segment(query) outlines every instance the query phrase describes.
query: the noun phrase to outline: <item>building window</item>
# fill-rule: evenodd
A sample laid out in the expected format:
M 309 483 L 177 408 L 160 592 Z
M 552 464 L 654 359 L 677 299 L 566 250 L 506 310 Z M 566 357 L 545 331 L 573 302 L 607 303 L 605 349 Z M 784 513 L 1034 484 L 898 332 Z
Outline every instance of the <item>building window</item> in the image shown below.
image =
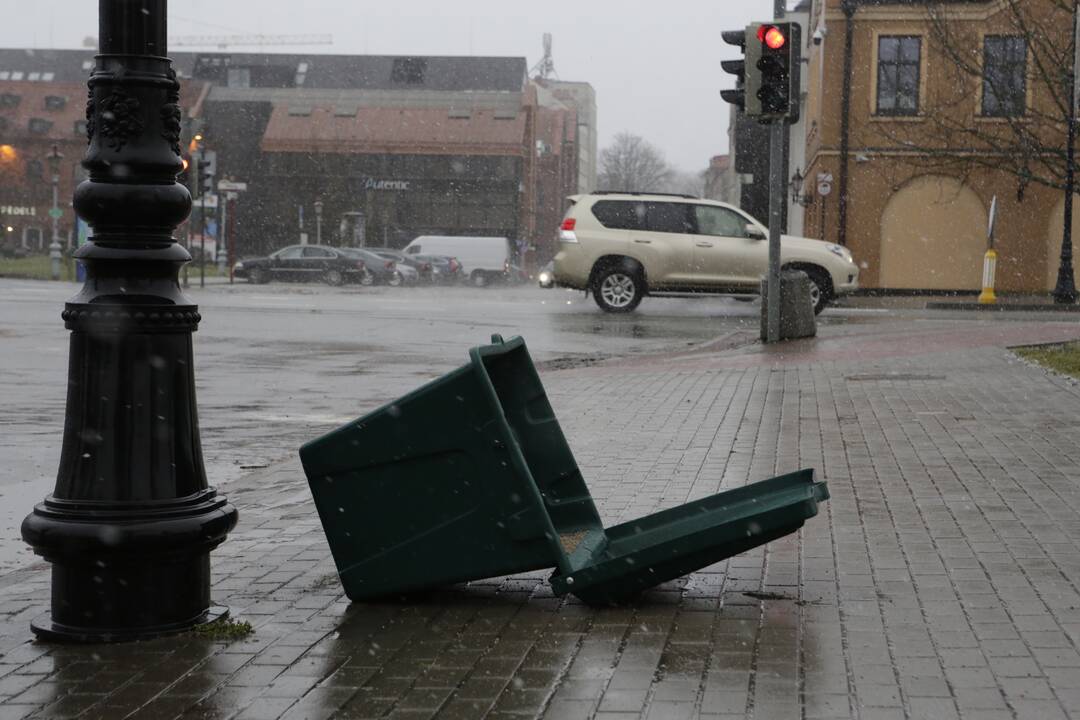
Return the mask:
M 877 93 L 877 114 L 889 116 L 909 116 L 918 114 L 921 65 L 921 36 L 881 36 L 878 42 Z
M 68 100 L 64 97 L 58 96 L 46 96 L 44 100 L 44 106 L 46 110 L 53 111 L 63 110 L 66 106 Z
M 42 161 L 36 159 L 32 159 L 26 162 L 26 173 L 29 179 L 42 179 L 44 172 L 44 165 Z
M 1022 36 L 986 36 L 984 40 L 983 86 L 982 99 L 982 115 L 989 117 L 1012 117 L 1024 115 L 1026 110 L 1027 43 Z
M 21 100 L 20 96 L 12 93 L 0 93 L 0 109 L 9 109 L 17 107 Z
M 231 88 L 249 88 L 251 85 L 251 72 L 249 68 L 234 68 L 230 67 L 227 71 L 227 86 Z
M 400 84 L 407 84 L 412 85 L 423 84 L 427 61 L 425 58 L 410 57 L 401 57 L 393 59 L 392 74 L 392 82 Z
M 10 124 L 8 120 L 4 117 L 0 117 L 0 132 L 5 132 L 8 128 Z
M 39 118 L 31 118 L 29 122 L 29 130 L 31 134 L 43 135 L 48 133 L 52 127 L 53 123 L 47 120 Z

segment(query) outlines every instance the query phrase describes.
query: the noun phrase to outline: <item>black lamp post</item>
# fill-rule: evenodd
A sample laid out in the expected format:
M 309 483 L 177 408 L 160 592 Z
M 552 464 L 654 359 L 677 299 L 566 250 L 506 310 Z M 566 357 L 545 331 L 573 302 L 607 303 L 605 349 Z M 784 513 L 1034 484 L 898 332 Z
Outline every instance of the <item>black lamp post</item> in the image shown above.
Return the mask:
M 314 204 L 314 208 L 316 216 L 316 244 L 321 246 L 322 242 L 321 228 L 322 230 L 322 214 L 324 206 L 322 200 L 316 200 Z
M 1073 43 L 1074 59 L 1069 78 L 1070 88 L 1069 93 L 1070 101 L 1067 130 L 1065 204 L 1064 208 L 1062 245 L 1059 261 L 1058 275 L 1052 295 L 1057 304 L 1073 304 L 1078 300 L 1078 294 L 1074 277 L 1072 235 L 1073 221 L 1073 197 L 1075 190 L 1075 175 L 1076 171 L 1075 146 L 1077 131 L 1077 102 L 1078 64 L 1080 64 L 1080 17 L 1075 2 L 1073 8 Z
M 52 565 L 51 612 L 32 622 L 32 630 L 42 639 L 93 642 L 133 640 L 182 631 L 224 615 L 225 609 L 211 607 L 209 554 L 236 524 L 237 510 L 207 485 L 201 452 L 194 387 L 192 336 L 200 320 L 197 308 L 180 291 L 177 272 L 191 257 L 171 235 L 191 211 L 190 193 L 174 181 L 181 168 L 179 86 L 166 54 L 166 0 L 100 0 L 100 53 L 89 81 L 90 97 L 87 107 L 89 146 L 83 164 L 90 177 L 75 190 L 75 210 L 93 227 L 92 237 L 75 255 L 86 266 L 86 285 L 67 304 L 62 316 L 71 332 L 66 419 L 56 489 L 23 521 L 22 537 Z
M 49 213 L 51 220 L 51 239 L 49 247 L 50 254 L 51 276 L 53 280 L 59 280 L 60 276 L 61 246 L 58 229 L 58 224 L 61 213 L 59 206 L 58 188 L 59 186 L 61 162 L 64 156 L 60 151 L 57 144 L 53 144 L 50 152 L 46 157 L 51 175 L 52 201 Z

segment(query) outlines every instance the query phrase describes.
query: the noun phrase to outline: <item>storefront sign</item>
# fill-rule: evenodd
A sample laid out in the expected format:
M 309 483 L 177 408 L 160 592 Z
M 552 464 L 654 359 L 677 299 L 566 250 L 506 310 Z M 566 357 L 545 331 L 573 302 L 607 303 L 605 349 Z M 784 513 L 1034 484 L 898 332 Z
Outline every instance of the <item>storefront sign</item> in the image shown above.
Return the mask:
M 369 177 L 363 179 L 362 186 L 364 190 L 405 191 L 409 191 L 410 187 L 410 181 L 378 179 Z
M 36 208 L 34 207 L 0 205 L 0 215 L 7 216 L 13 216 L 36 217 Z

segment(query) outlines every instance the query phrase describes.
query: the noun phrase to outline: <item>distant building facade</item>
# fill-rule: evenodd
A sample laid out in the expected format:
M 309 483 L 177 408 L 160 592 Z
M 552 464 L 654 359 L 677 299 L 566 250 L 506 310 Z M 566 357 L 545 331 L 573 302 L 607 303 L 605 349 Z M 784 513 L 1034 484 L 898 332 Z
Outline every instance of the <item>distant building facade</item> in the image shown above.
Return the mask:
M 400 247 L 419 234 L 498 235 L 514 238 L 540 262 L 551 256 L 564 197 L 578 191 L 583 171 L 578 145 L 579 109 L 570 99 L 595 97 L 586 83 L 576 83 L 559 97 L 527 82 L 524 58 L 304 55 L 207 52 L 173 54 L 174 65 L 183 82 L 182 103 L 185 116 L 199 120 L 205 148 L 216 152 L 217 178 L 247 183 L 230 222 L 239 254 L 264 253 L 302 238 L 331 244 Z M 64 140 L 67 167 L 61 193 L 68 207 L 86 137 L 77 133 L 93 52 L 0 50 L 0 92 L 33 98 L 31 104 L 42 104 L 46 85 L 67 98 L 42 141 Z M 20 157 L 42 154 L 21 101 L 10 108 L 0 107 L 0 147 L 13 147 Z M 12 183 L 0 184 L 0 206 L 23 207 L 42 192 L 25 168 L 11 166 Z M 315 217 L 316 202 L 321 209 L 321 223 Z

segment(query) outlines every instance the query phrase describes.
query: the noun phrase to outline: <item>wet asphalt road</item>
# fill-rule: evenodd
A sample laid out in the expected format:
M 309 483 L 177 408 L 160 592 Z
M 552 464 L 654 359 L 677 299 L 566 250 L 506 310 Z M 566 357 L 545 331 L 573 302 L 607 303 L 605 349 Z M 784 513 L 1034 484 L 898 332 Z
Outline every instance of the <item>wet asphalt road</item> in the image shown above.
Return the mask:
M 725 298 L 653 298 L 630 316 L 605 316 L 583 293 L 526 286 L 510 288 L 332 288 L 310 285 L 237 285 L 193 286 L 187 291 L 205 316 L 194 342 L 202 440 L 209 482 L 220 486 L 253 469 L 295 453 L 301 444 L 369 411 L 466 362 L 469 347 L 487 342 L 492 334 L 524 335 L 534 359 L 544 367 L 557 367 L 596 359 L 689 348 L 738 329 L 756 329 L 758 306 Z M 0 572 L 33 559 L 18 537 L 18 526 L 26 512 L 52 489 L 59 457 L 64 408 L 68 334 L 59 317 L 64 301 L 76 292 L 76 285 L 0 279 L 0 408 Z

